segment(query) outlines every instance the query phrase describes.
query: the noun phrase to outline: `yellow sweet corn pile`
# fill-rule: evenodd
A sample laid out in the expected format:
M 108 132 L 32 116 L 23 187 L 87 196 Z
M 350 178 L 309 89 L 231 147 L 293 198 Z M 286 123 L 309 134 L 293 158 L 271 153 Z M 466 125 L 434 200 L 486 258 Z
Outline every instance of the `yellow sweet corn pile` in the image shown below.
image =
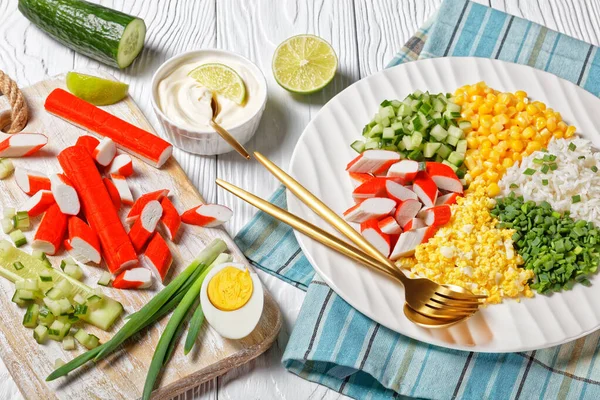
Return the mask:
M 565 124 L 560 114 L 539 101 L 530 102 L 525 91 L 507 92 L 500 92 L 491 88 L 483 81 L 473 85 L 466 85 L 456 90 L 453 101 L 461 106 L 462 120 L 470 121 L 472 128 L 466 135 L 468 148 L 464 161 L 469 173 L 465 176 L 471 187 L 484 186 L 488 196 L 494 197 L 500 193 L 498 182 L 506 169 L 534 151 L 544 148 L 552 138 L 571 138 L 575 133 L 576 127 Z
M 409 270 L 415 276 L 422 276 L 441 284 L 453 284 L 469 289 L 474 293 L 487 295 L 486 303 L 493 304 L 502 302 L 502 298 L 532 297 L 533 293 L 528 284 L 533 277 L 533 271 L 520 268 L 524 260 L 514 251 L 512 237 L 514 230 L 496 228 L 497 220 L 489 213 L 496 201 L 488 198 L 483 187 L 478 186 L 463 197 L 459 197 L 456 204 L 452 206 L 452 217 L 450 222 L 441 228 L 428 242 L 417 247 L 414 257 L 406 257 L 398 261 L 399 266 Z

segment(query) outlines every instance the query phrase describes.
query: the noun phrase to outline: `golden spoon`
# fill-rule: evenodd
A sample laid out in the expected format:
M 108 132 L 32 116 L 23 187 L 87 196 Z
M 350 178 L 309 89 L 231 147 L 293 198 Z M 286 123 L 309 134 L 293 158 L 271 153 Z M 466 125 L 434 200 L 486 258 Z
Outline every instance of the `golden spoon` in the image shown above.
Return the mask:
M 247 159 L 250 159 L 250 155 L 242 145 L 226 130 L 219 125 L 216 121 L 216 119 L 220 111 L 220 106 L 217 100 L 215 93 L 213 91 L 211 100 L 212 114 L 212 119 L 210 120 L 210 124 L 221 137 L 230 145 L 242 156 Z

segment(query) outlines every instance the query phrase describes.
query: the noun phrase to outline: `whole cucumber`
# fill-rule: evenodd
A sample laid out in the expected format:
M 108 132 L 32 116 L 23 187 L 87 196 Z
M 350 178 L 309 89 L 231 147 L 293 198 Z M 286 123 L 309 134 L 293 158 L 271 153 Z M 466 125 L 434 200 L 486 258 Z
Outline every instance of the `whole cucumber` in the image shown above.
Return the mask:
M 80 0 L 19 0 L 18 8 L 22 14 L 34 24 L 56 40 L 77 52 L 109 65 L 121 68 L 129 66 L 141 51 L 143 47 L 146 31 L 146 25 L 142 19 L 99 5 Z

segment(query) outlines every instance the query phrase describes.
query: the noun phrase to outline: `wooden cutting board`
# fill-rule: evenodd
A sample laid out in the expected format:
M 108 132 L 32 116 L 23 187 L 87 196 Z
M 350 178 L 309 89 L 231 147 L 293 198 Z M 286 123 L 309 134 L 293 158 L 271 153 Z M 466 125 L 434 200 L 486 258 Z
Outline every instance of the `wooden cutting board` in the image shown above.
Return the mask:
M 66 377 L 48 383 L 44 380 L 54 368 L 54 363 L 57 358 L 67 361 L 82 353 L 82 345 L 75 351 L 64 351 L 60 343 L 49 341 L 44 345 L 38 345 L 32 337 L 32 330 L 21 326 L 24 310 L 10 301 L 15 287 L 5 279 L 0 278 L 0 305 L 2 316 L 0 326 L 0 355 L 24 396 L 33 399 L 61 398 L 66 399 L 133 399 L 141 396 L 146 374 L 157 342 L 168 318 L 164 318 L 159 325 L 144 331 L 126 343 L 125 348 L 95 365 L 89 364 Z M 159 380 L 159 386 L 154 393 L 156 398 L 170 398 L 247 362 L 267 350 L 276 338 L 282 323 L 280 311 L 270 294 L 265 291 L 264 310 L 259 324 L 252 334 L 241 340 L 225 340 L 205 323 L 194 350 L 184 357 L 182 339 Z M 48 145 L 34 157 L 13 160 L 15 165 L 47 173 L 59 172 L 60 168 L 56 156 L 63 149 L 74 144 L 85 131 L 45 112 L 43 105 L 48 94 L 57 87 L 65 87 L 63 75 L 40 82 L 23 90 L 30 109 L 30 121 L 24 132 L 44 133 L 49 139 Z M 171 158 L 160 171 L 134 158 L 135 175 L 127 179 L 135 198 L 143 193 L 165 188 L 170 190 L 170 198 L 180 212 L 200 203 L 202 198 L 175 159 Z M 174 244 L 169 243 L 174 260 L 168 280 L 183 270 L 213 238 L 221 238 L 226 242 L 236 261 L 248 263 L 224 229 L 211 229 L 182 225 L 182 231 Z M 119 290 L 108 288 L 104 292 L 123 304 L 127 314 L 137 311 L 164 286 L 156 282 L 152 291 Z M 117 116 L 153 133 L 153 129 L 133 100 L 129 98 L 121 102 L 104 108 Z M 28 198 L 16 185 L 14 177 L 0 181 L 0 207 L 17 207 Z M 104 343 L 124 324 L 122 319 L 107 333 L 86 324 L 86 330 L 95 333 Z M 85 282 L 94 288 L 103 268 L 90 266 L 85 268 Z M 56 268 L 66 255 L 64 251 L 50 258 Z M 4 97 L 0 97 L 0 111 L 8 109 L 8 103 Z M 32 229 L 26 235 L 30 244 L 34 233 Z M 122 208 L 120 214 L 123 218 L 128 209 Z M 35 228 L 39 223 L 39 217 L 32 221 Z M 8 136 L 0 132 L 0 140 Z M 30 251 L 29 244 L 23 249 Z

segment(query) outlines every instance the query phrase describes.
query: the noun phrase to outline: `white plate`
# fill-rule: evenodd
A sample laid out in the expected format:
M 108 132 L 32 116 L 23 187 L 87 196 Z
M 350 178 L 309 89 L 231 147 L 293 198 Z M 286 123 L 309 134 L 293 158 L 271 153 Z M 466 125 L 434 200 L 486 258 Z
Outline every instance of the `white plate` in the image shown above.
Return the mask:
M 493 60 L 470 58 L 439 58 L 412 62 L 382 71 L 352 85 L 327 103 L 306 128 L 296 147 L 290 163 L 290 173 L 336 212 L 341 213 L 353 204 L 351 196 L 352 186 L 344 167 L 356 154 L 348 145 L 360 136 L 363 126 L 371 119 L 383 99 L 402 99 L 416 89 L 433 92 L 452 92 L 462 85 L 484 81 L 491 87 L 506 91 L 525 90 L 532 99 L 540 100 L 561 113 L 566 121 L 576 126 L 583 136 L 600 146 L 600 99 L 569 82 L 553 75 L 525 66 Z M 372 272 L 296 232 L 300 246 L 318 273 L 335 292 L 360 312 L 390 329 L 421 341 L 450 348 L 483 352 L 511 352 L 538 349 L 564 343 L 590 333 L 600 327 L 600 276 L 594 276 L 591 288 L 578 285 L 571 291 L 549 296 L 538 295 L 520 302 L 510 301 L 487 307 L 465 322 L 444 330 L 429 330 L 420 328 L 408 321 L 402 311 L 404 292 L 402 286 L 383 276 Z M 332 230 L 288 191 L 288 203 L 290 211 L 324 228 Z

